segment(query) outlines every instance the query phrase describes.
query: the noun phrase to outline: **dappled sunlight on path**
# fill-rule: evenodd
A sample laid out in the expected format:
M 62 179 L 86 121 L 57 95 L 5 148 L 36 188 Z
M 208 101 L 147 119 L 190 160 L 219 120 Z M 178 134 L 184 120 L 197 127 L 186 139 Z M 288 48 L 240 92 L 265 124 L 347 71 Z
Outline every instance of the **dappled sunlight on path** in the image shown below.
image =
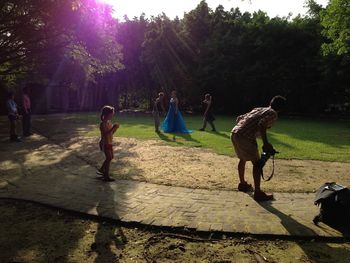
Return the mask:
M 66 209 L 126 222 L 134 222 L 159 226 L 184 227 L 200 231 L 217 231 L 271 235 L 322 236 L 343 236 L 339 232 L 326 226 L 318 227 L 312 223 L 312 217 L 318 213 L 318 208 L 313 205 L 313 194 L 299 193 L 275 193 L 276 200 L 272 204 L 292 221 L 305 226 L 313 231 L 300 231 L 292 226 L 283 226 L 285 220 L 281 222 L 279 214 L 265 209 L 257 204 L 249 195 L 240 192 L 198 189 L 160 185 L 132 180 L 117 180 L 111 183 L 106 183 L 96 179 L 95 167 L 97 155 L 102 155 L 97 151 L 93 151 L 96 139 L 83 140 L 76 138 L 64 147 L 56 144 L 44 137 L 36 134 L 23 142 L 14 144 L 7 141 L 1 140 L 2 150 L 0 157 L 1 178 L 0 197 L 24 199 Z M 117 166 L 122 166 L 124 161 L 130 166 L 136 165 L 132 172 L 128 171 L 123 175 L 134 174 L 144 180 L 148 179 L 149 166 L 139 166 L 135 164 L 153 163 L 158 165 L 156 171 L 166 172 L 170 174 L 177 174 L 180 166 L 189 174 L 196 174 L 198 167 L 189 171 L 190 167 L 185 166 L 194 163 L 202 163 L 202 157 L 207 154 L 206 166 L 213 156 L 212 152 L 193 148 L 188 148 L 191 152 L 183 154 L 183 148 L 167 146 L 157 141 L 145 141 L 141 143 L 135 140 L 119 140 L 116 151 L 118 160 L 114 165 L 113 177 L 117 177 L 123 169 Z M 162 166 L 158 166 L 167 158 L 173 160 L 173 165 L 164 171 Z M 155 147 L 166 147 L 164 152 Z M 165 159 L 160 159 L 164 153 L 168 153 Z M 233 159 L 226 156 L 223 162 Z M 214 166 L 218 164 L 214 162 L 207 167 Z M 198 155 L 198 150 L 205 155 Z M 96 233 L 96 238 L 99 238 L 100 233 Z M 161 174 L 154 174 L 155 178 Z M 84 148 L 90 155 L 83 151 Z

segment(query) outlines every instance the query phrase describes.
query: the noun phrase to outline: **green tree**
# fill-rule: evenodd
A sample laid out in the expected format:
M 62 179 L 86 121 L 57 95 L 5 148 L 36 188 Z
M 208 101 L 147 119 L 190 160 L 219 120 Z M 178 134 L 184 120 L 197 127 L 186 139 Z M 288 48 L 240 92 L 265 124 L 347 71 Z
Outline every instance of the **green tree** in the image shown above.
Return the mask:
M 326 55 L 333 52 L 339 55 L 348 54 L 350 50 L 350 2 L 347 0 L 330 0 L 330 2 L 326 9 L 321 12 L 321 23 L 324 28 L 323 33 L 330 41 L 329 43 L 325 43 L 322 47 Z
M 56 53 L 64 54 L 68 56 L 72 59 L 80 61 L 87 74 L 93 73 L 101 73 L 116 70 L 122 67 L 120 60 L 120 48 L 115 40 L 115 21 L 111 16 L 111 8 L 94 0 L 81 1 L 77 0 L 66 0 L 62 1 L 54 0 L 19 0 L 17 1 L 2 1 L 0 7 L 0 76 L 5 77 L 12 74 L 26 73 L 32 71 L 41 64 L 50 62 L 50 58 Z

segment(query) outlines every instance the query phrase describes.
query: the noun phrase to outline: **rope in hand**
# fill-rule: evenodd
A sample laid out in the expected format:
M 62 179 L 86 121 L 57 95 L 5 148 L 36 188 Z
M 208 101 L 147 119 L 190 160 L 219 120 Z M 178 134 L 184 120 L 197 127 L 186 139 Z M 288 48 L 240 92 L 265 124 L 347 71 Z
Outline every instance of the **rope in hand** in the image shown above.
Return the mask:
M 266 179 L 265 179 L 263 171 L 263 166 L 261 169 L 261 176 L 264 181 L 270 181 L 272 178 L 274 174 L 275 166 L 275 155 L 272 155 L 272 165 L 273 169 L 272 167 L 272 172 L 270 176 Z

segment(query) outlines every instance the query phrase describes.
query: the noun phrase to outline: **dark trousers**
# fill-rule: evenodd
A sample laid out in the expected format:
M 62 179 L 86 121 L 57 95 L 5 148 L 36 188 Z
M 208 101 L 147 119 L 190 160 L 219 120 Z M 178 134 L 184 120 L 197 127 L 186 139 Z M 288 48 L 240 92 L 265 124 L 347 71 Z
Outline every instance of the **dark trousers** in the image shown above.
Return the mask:
M 22 125 L 23 131 L 23 136 L 29 136 L 31 133 L 31 114 L 30 112 L 28 113 L 23 113 Z
M 8 118 L 9 118 L 10 126 L 10 139 L 13 140 L 17 139 L 18 137 L 16 133 L 16 117 L 12 115 L 9 115 Z
M 153 114 L 155 127 L 155 131 L 159 131 L 160 121 L 160 116 L 158 115 L 160 115 L 158 111 L 154 111 Z
M 208 120 L 205 118 L 204 117 L 203 124 L 202 130 L 203 129 L 204 131 L 207 125 L 207 121 L 209 123 L 212 128 L 213 132 L 214 131 L 216 130 L 215 126 L 213 122 L 213 120 Z

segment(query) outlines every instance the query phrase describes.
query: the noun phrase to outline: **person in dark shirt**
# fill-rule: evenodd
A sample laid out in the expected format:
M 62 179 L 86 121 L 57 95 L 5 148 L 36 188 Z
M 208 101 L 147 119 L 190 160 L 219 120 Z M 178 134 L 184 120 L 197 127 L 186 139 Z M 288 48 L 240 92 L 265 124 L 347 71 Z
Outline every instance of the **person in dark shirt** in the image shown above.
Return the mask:
M 160 132 L 159 128 L 160 124 L 160 115 L 162 115 L 165 111 L 163 103 L 164 93 L 162 92 L 161 91 L 158 95 L 158 96 L 154 102 L 152 114 L 153 114 L 155 128 L 155 132 L 158 133 Z
M 206 94 L 205 97 L 205 101 L 204 99 L 203 103 L 205 106 L 205 110 L 203 116 L 204 117 L 203 122 L 203 126 L 200 130 L 200 131 L 204 131 L 206 127 L 208 121 L 211 127 L 212 127 L 212 131 L 214 131 L 215 133 L 216 129 L 215 126 L 213 122 L 214 122 L 215 118 L 212 112 L 212 97 L 210 94 Z
M 29 95 L 28 89 L 26 86 L 23 90 L 22 99 L 23 111 L 22 120 L 23 136 L 26 137 L 32 135 L 31 130 L 31 101 Z

